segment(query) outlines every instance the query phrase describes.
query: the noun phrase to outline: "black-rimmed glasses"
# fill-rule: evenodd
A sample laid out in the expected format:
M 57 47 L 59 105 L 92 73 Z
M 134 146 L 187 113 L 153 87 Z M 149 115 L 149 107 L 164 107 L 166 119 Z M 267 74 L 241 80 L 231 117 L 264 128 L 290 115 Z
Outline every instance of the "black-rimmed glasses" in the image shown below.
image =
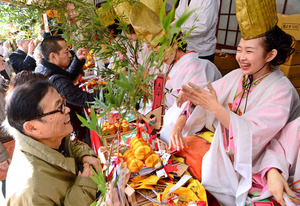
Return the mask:
M 36 116 L 36 117 L 30 119 L 32 120 L 37 119 L 53 114 L 60 112 L 63 114 L 65 113 L 66 103 L 66 99 L 63 95 L 62 99 L 62 103 L 59 107 L 59 109 L 51 111 L 51 112 L 44 113 Z
M 2 61 L 5 62 L 5 61 L 2 55 L 0 55 L 1 58 L 2 56 Z

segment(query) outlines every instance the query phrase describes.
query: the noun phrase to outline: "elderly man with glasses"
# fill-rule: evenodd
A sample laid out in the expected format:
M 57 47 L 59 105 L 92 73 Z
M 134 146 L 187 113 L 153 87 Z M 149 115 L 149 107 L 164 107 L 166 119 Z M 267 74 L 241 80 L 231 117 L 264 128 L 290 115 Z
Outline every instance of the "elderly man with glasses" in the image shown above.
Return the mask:
M 70 120 L 69 114 L 70 110 L 66 105 L 65 98 L 61 96 L 50 84 L 47 80 L 33 80 L 25 83 L 14 88 L 7 98 L 7 113 L 6 128 L 16 140 L 16 146 L 7 177 L 7 189 L 6 193 L 7 205 L 70 205 L 74 206 L 79 205 L 89 205 L 96 199 L 97 185 L 90 177 L 93 175 L 91 168 L 99 169 L 100 163 L 94 152 L 87 145 L 80 141 L 74 141 L 70 140 L 70 134 L 73 130 Z M 80 165 L 83 165 L 83 172 L 78 169 Z

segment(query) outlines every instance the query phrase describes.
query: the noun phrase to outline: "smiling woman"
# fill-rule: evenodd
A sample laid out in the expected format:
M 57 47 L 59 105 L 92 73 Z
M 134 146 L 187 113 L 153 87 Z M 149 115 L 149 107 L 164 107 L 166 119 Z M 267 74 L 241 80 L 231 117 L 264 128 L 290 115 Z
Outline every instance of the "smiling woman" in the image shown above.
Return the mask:
M 185 156 L 184 152 L 197 155 L 202 144 L 192 148 L 186 147 L 185 141 L 189 145 L 196 139 L 201 137 L 194 136 L 184 139 L 182 136 L 193 135 L 205 127 L 214 132 L 214 137 L 209 149 L 203 158 L 202 165 L 192 165 L 196 169 L 201 167 L 202 171 L 201 176 L 196 178 L 202 179 L 203 186 L 223 205 L 236 205 L 243 206 L 253 200 L 260 200 L 273 195 L 267 189 L 266 181 L 263 179 L 268 170 L 261 171 L 261 155 L 269 144 L 286 124 L 300 116 L 300 103 L 298 94 L 292 84 L 284 75 L 278 66 L 286 60 L 292 52 L 293 38 L 277 27 L 276 4 L 274 0 L 236 0 L 237 17 L 242 35 L 238 48 L 236 58 L 241 68 L 233 71 L 215 82 L 207 84 L 207 88 L 203 89 L 191 83 L 182 87 L 183 92 L 181 104 L 185 101 L 190 101 L 181 108 L 174 107 L 165 118 L 169 120 L 168 124 L 173 126 L 169 137 L 170 147 L 183 149 L 180 155 Z

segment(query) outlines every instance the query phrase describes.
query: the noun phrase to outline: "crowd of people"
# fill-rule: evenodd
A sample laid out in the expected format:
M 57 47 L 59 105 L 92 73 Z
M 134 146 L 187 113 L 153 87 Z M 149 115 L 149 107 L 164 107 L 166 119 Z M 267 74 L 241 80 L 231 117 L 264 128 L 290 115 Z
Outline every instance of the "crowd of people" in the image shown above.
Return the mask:
M 293 37 L 287 34 L 277 26 L 276 0 L 251 0 L 236 0 L 236 15 L 241 33 L 241 38 L 237 48 L 236 59 L 241 68 L 232 71 L 223 77 L 217 67 L 213 64 L 216 45 L 216 38 L 215 34 L 220 3 L 216 0 L 205 1 L 189 0 L 178 1 L 174 23 L 188 7 L 196 9 L 182 26 L 182 31 L 175 36 L 165 58 L 165 89 L 164 104 L 166 108 L 160 138 L 169 144 L 169 149 L 180 151 L 177 155 L 185 158 L 191 174 L 200 181 L 206 190 L 221 205 L 247 205 L 254 201 L 262 200 L 273 196 L 280 205 L 285 205 L 284 194 L 295 197 L 295 191 L 299 190 L 300 166 L 300 98 L 295 88 L 279 68 L 293 53 Z M 93 174 L 92 170 L 101 171 L 99 159 L 86 140 L 89 136 L 89 129 L 81 127 L 76 114 L 89 107 L 88 102 L 93 102 L 100 92 L 90 93 L 79 88 L 76 80 L 81 74 L 88 52 L 86 47 L 78 49 L 76 53 L 71 53 L 66 41 L 60 36 L 45 35 L 38 45 L 31 39 L 21 39 L 17 41 L 17 51 L 9 51 L 9 46 L 6 42 L 0 49 L 0 71 L 9 69 L 8 61 L 15 74 L 12 79 L 8 71 L 6 78 L 0 75 L 0 123 L 4 124 L 0 132 L 0 171 L 8 171 L 7 176 L 2 178 L 3 193 L 7 205 L 89 205 L 98 197 L 96 183 L 90 178 Z M 203 141 L 198 132 L 208 130 L 214 133 L 212 142 Z M 196 26 L 187 38 L 188 43 L 180 45 L 175 44 L 183 37 L 182 33 Z M 120 205 L 116 192 L 106 200 L 111 205 Z M 142 39 L 133 24 L 131 40 Z M 70 134 L 75 132 L 78 140 L 71 139 Z M 12 155 L 7 143 L 14 149 Z M 138 13 L 144 16 L 148 10 Z M 37 58 L 35 52 L 42 56 Z

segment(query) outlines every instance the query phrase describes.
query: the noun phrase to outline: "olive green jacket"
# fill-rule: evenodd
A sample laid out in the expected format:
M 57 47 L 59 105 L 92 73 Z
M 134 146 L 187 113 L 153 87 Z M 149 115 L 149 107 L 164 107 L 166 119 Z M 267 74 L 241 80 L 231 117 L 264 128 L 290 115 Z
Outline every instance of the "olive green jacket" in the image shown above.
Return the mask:
M 16 131 L 14 137 L 16 140 L 16 146 L 14 152 L 12 161 L 8 171 L 6 187 L 6 195 L 7 205 L 18 206 L 39 206 L 50 205 L 81 206 L 90 205 L 96 198 L 97 185 L 90 177 L 78 177 L 78 164 L 81 163 L 82 156 L 91 155 L 96 156 L 92 149 L 82 142 L 78 141 L 70 141 L 69 135 L 65 139 L 65 153 L 63 154 L 37 141 Z

